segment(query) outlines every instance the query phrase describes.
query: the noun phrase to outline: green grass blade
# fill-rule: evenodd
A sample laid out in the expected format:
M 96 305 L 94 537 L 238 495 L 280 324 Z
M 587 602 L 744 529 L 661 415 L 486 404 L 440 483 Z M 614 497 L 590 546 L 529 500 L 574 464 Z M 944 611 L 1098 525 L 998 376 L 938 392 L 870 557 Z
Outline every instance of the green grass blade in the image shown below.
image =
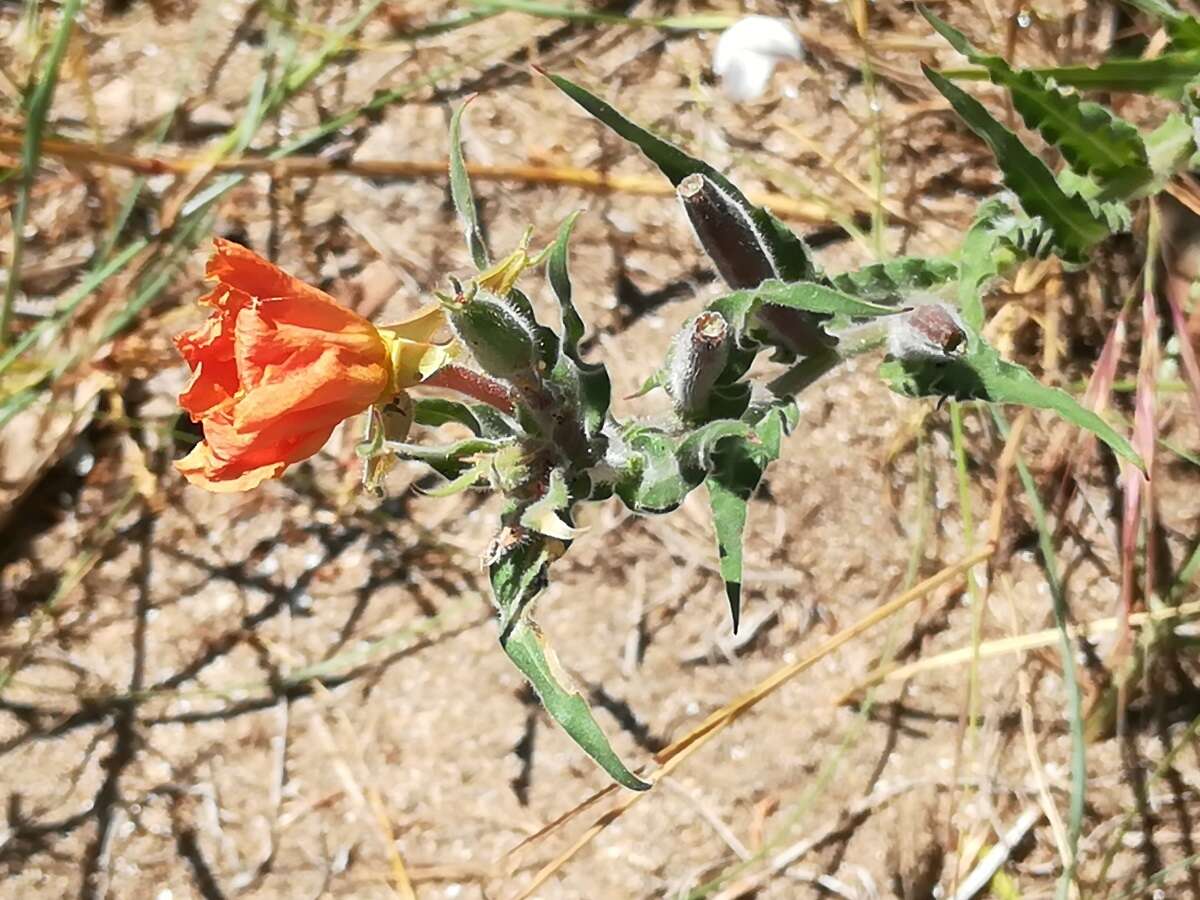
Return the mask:
M 1059 572 L 1052 534 L 1036 484 L 1022 458 L 1018 454 L 1015 464 L 1034 517 L 1046 580 L 1051 593 L 1055 625 L 1059 633 L 1060 653 L 1071 741 L 1071 782 L 1067 838 L 1072 864 L 1063 873 L 1058 885 L 1057 895 L 1064 900 L 1069 894 L 1075 875 L 1075 865 L 1078 859 L 1078 847 L 1082 829 L 1087 780 L 1086 746 L 1081 692 L 1078 681 L 1074 649 L 1068 630 L 1068 610 Z M 1002 437 L 1007 439 L 1009 432 L 1008 423 L 998 409 L 992 408 L 992 414 Z
M 61 20 L 57 29 L 41 75 L 35 85 L 29 100 L 21 158 L 21 177 L 12 225 L 13 242 L 8 277 L 0 307 L 0 349 L 7 344 L 11 328 L 12 308 L 19 285 L 24 245 L 25 224 L 28 216 L 30 197 L 40 160 L 42 139 L 47 118 L 57 84 L 59 72 L 68 47 L 75 19 L 81 5 L 80 0 L 66 0 L 61 10 Z

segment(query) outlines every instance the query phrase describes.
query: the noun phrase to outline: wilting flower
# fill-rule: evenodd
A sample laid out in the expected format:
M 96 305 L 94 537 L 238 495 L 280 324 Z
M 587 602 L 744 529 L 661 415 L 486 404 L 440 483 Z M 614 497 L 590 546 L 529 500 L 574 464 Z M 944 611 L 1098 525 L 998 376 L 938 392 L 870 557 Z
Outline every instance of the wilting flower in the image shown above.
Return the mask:
M 763 94 L 778 62 L 787 59 L 800 59 L 803 55 L 803 44 L 789 24 L 781 19 L 756 15 L 741 19 L 722 33 L 714 55 L 713 70 L 722 80 L 725 91 L 731 99 L 740 102 L 754 101 Z
M 454 348 L 431 342 L 446 321 L 440 308 L 432 305 L 399 325 L 378 328 L 327 294 L 293 277 L 246 248 L 218 238 L 205 272 L 218 285 L 199 302 L 212 310 L 204 325 L 176 337 L 176 344 L 193 373 L 179 404 L 203 427 L 204 439 L 175 466 L 192 483 L 216 492 L 244 491 L 281 474 L 287 466 L 317 453 L 340 422 L 379 403 L 385 403 L 428 376 L 452 356 Z

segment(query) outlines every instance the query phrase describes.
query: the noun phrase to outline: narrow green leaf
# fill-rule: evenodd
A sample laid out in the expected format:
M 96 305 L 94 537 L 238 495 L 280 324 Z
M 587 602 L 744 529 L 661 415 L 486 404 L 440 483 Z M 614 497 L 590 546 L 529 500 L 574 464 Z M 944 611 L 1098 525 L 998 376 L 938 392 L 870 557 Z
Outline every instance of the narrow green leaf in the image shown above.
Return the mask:
M 453 113 L 450 126 L 449 164 L 451 196 L 464 230 L 467 247 L 477 268 L 483 270 L 489 266 L 489 253 L 481 231 L 476 207 L 462 149 L 461 136 L 461 122 L 469 100 L 459 106 Z
M 1152 59 L 1113 59 L 1094 67 L 1070 66 L 1032 69 L 1042 77 L 1054 79 L 1056 83 L 1082 90 L 1109 91 L 1157 95 L 1174 100 L 1180 99 L 1188 85 L 1200 75 L 1200 49 L 1188 49 L 1165 53 Z
M 688 174 L 701 173 L 713 181 L 734 200 L 753 221 L 771 247 L 780 278 L 789 281 L 815 279 L 818 271 L 804 242 L 768 211 L 752 204 L 732 182 L 710 165 L 689 155 L 628 119 L 599 97 L 561 76 L 547 73 L 547 77 L 561 90 L 593 116 L 626 140 L 636 145 L 676 187 Z
M 461 424 L 468 428 L 478 437 L 500 439 L 516 436 L 519 428 L 513 419 L 488 404 L 468 404 L 445 398 L 424 397 L 414 400 L 414 423 L 430 427 L 437 427 L 450 422 Z
M 813 282 L 798 282 L 788 283 L 773 280 L 765 282 L 756 288 L 732 293 L 712 303 L 709 308 L 722 314 L 729 322 L 737 334 L 742 335 L 753 322 L 755 313 L 766 304 L 829 316 L 852 318 L 867 318 L 895 314 L 895 307 L 863 300 L 837 289 Z
M 548 712 L 577 744 L 618 783 L 631 790 L 642 791 L 649 789 L 651 785 L 636 777 L 623 763 L 612 748 L 579 690 L 569 682 L 556 657 L 533 622 L 523 619 L 512 629 L 503 645 L 507 655 L 531 683 Z
M 1144 463 L 1125 438 L 1094 413 L 1082 407 L 1068 393 L 1042 384 L 1024 367 L 1004 361 L 996 350 L 972 334 L 967 352 L 959 358 L 948 360 L 915 359 L 887 361 L 880 368 L 880 374 L 896 392 L 909 397 L 941 396 L 961 400 L 981 400 L 1051 410 L 1073 424 L 1094 434 L 1120 456 L 1144 469 Z
M 578 375 L 579 400 L 582 405 L 585 430 L 590 438 L 599 433 L 607 416 L 611 403 L 611 382 L 605 366 L 601 363 L 588 363 L 581 358 L 578 347 L 585 330 L 584 323 L 573 303 L 573 290 L 569 273 L 569 240 L 579 213 L 573 213 L 563 223 L 551 248 L 547 264 L 547 278 L 551 288 L 560 305 L 562 325 L 562 332 L 560 340 L 561 351 L 572 363 Z
M 979 52 L 967 40 L 963 34 L 939 18 L 924 6 L 918 6 L 922 15 L 954 48 L 974 63 L 987 69 L 992 82 L 1009 90 L 1015 107 L 1028 127 L 1037 131 L 1052 145 L 1058 148 L 1075 172 L 1094 177 L 1100 185 L 1119 184 L 1116 196 L 1126 196 L 1151 180 L 1153 176 L 1148 164 L 1146 148 L 1137 129 L 1102 106 L 1055 89 L 1034 71 L 1016 71 L 1001 57 Z
M 530 604 L 546 585 L 548 567 L 558 553 L 551 548 L 562 544 L 508 525 L 502 535 L 509 535 L 509 543 L 492 561 L 489 568 L 494 600 L 500 613 L 500 642 L 506 654 L 531 683 L 549 713 L 576 743 L 617 782 L 632 790 L 643 790 L 649 787 L 624 766 L 593 717 L 586 701 L 563 669 L 534 622 L 527 616 Z
M 730 607 L 733 631 L 737 632 L 740 620 L 743 563 L 743 535 L 747 520 L 749 503 L 769 463 L 779 456 L 783 437 L 794 425 L 798 412 L 794 402 L 786 401 L 781 406 L 770 409 L 755 426 L 756 441 L 734 440 L 722 443 L 711 464 L 711 473 L 704 482 L 709 498 L 718 550 L 720 570 Z
M 1081 197 L 1067 195 L 1047 166 L 1008 129 L 992 117 L 982 104 L 927 66 L 922 66 L 926 75 L 971 129 L 991 147 L 1004 176 L 1006 185 L 1016 193 L 1028 213 L 1041 219 L 1051 228 L 1064 258 L 1075 262 L 1085 257 L 1087 249 L 1107 237 L 1108 229 Z

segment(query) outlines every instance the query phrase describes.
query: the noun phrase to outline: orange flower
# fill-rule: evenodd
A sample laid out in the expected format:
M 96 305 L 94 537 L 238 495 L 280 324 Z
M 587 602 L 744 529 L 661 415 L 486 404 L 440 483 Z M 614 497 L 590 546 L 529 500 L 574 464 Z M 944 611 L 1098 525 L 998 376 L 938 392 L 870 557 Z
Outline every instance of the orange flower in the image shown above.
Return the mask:
M 205 273 L 219 283 L 199 303 L 212 309 L 205 324 L 176 338 L 176 344 L 193 373 L 179 403 L 203 428 L 204 440 L 175 465 L 190 483 L 218 492 L 244 491 L 281 474 L 287 466 L 317 453 L 340 422 L 396 395 L 437 367 L 447 354 L 428 342 L 443 320 L 431 309 L 409 321 L 415 328 L 382 331 L 320 290 L 296 279 L 240 245 L 218 238 Z

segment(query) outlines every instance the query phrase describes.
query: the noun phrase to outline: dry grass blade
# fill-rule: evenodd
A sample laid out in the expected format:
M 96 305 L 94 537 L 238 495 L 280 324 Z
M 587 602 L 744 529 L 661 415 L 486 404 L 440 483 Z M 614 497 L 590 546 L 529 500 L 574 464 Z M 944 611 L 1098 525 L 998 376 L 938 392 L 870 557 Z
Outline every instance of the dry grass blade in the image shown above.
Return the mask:
M 973 647 L 969 645 L 918 660 L 906 665 L 876 669 L 841 697 L 838 702 L 842 704 L 853 704 L 863 691 L 877 684 L 889 682 L 901 682 L 918 674 L 970 663 L 974 653 Z M 1060 633 L 1058 629 L 1047 629 L 1018 636 L 1002 638 L 984 642 L 977 647 L 980 660 L 1010 654 L 1021 653 L 1050 646 L 1058 640 Z M 1178 606 L 1129 615 L 1128 624 L 1132 629 L 1200 615 L 1200 600 Z M 1106 618 L 1068 627 L 1068 634 L 1072 641 L 1090 639 L 1099 635 L 1114 633 L 1125 626 L 1124 616 Z
M 989 546 L 946 568 L 881 606 L 862 619 L 839 632 L 807 656 L 778 670 L 740 697 L 714 712 L 693 730 L 655 755 L 661 767 L 647 775 L 647 780 L 654 784 L 668 775 L 684 761 L 738 718 L 792 679 L 865 632 L 936 589 L 959 578 L 973 566 L 989 558 L 994 549 Z M 514 900 L 526 900 L 603 830 L 643 797 L 648 796 L 648 792 L 628 795 L 617 806 L 598 817 L 573 844 L 538 871 L 531 882 Z M 576 813 L 572 811 L 557 821 L 564 821 Z M 589 804 L 595 801 L 595 796 L 584 803 Z M 538 834 L 549 833 L 549 827 Z
M 352 175 L 375 179 L 444 178 L 448 171 L 448 161 L 368 160 L 340 160 L 319 156 L 292 156 L 275 159 L 245 157 L 215 161 L 204 159 L 169 159 L 131 155 L 97 146 L 56 139 L 43 142 L 43 153 L 73 164 L 111 166 L 147 175 L 176 174 L 180 175 L 230 173 L 246 174 L 267 173 L 274 179 L 304 178 L 325 175 Z M 616 175 L 594 170 L 565 166 L 519 165 L 468 165 L 468 174 L 478 180 L 575 187 L 598 192 L 669 197 L 675 197 L 674 187 L 658 176 Z M 796 199 L 772 192 L 748 192 L 749 199 L 783 217 L 813 224 L 829 223 L 828 211 L 823 204 Z M 18 135 L 0 134 L 0 150 L 20 147 Z

